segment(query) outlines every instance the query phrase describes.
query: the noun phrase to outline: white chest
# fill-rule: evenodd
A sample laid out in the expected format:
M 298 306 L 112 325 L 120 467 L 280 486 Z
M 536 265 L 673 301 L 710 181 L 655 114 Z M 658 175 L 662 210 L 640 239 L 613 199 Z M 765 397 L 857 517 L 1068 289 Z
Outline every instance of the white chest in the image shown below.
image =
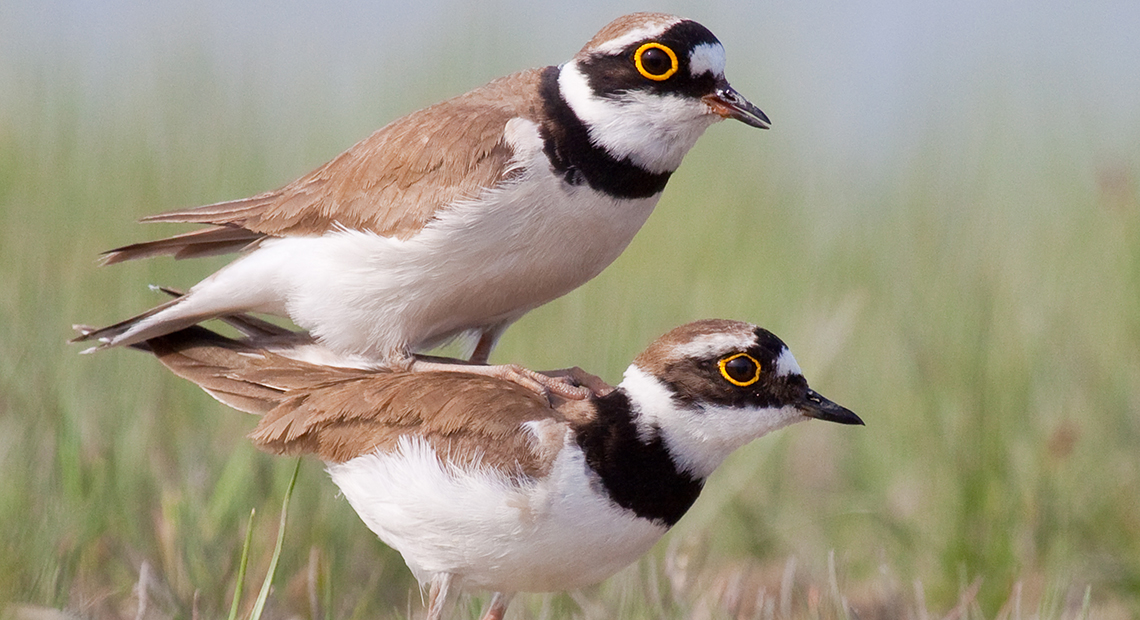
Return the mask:
M 336 231 L 319 237 L 272 240 L 257 252 L 276 252 L 290 267 L 275 274 L 289 317 L 341 352 L 383 356 L 394 350 L 423 348 L 468 330 L 509 324 L 526 312 L 571 291 L 597 275 L 624 250 L 653 210 L 659 196 L 640 199 L 615 199 L 584 186 L 568 186 L 550 171 L 536 131 L 522 120 L 515 141 L 522 172 L 519 179 L 480 197 L 447 206 L 419 233 L 405 241 L 356 231 Z
M 563 449 L 548 477 L 540 480 L 512 478 L 490 470 L 461 471 L 442 464 L 425 442 L 412 440 L 402 443 L 398 452 L 363 456 L 341 464 L 330 465 L 327 470 L 362 519 L 384 542 L 398 550 L 421 583 L 440 571 L 453 574 L 461 585 L 496 591 L 553 591 L 598 583 L 640 557 L 667 531 L 665 527 L 636 517 L 596 493 L 597 481 L 590 475 L 580 450 Z

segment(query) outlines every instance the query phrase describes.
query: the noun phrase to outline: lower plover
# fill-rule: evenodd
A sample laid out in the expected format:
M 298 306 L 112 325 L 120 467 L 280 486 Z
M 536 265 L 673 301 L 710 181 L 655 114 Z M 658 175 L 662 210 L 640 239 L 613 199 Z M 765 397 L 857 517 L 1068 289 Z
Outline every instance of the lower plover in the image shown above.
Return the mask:
M 863 424 L 858 415 L 812 391 L 787 346 L 776 335 L 749 323 L 707 319 L 676 328 L 655 341 L 629 365 L 620 384 L 581 400 L 550 399 L 510 381 L 462 372 L 404 372 L 314 364 L 223 337 L 198 326 L 156 338 L 142 344 L 176 374 L 193 382 L 227 405 L 262 416 L 249 438 L 261 449 L 278 455 L 311 454 L 325 462 L 330 476 L 367 526 L 402 556 L 419 582 L 429 586 L 428 620 L 441 619 L 450 593 L 464 587 L 494 592 L 484 619 L 501 619 L 514 593 L 568 590 L 600 582 L 645 554 L 691 507 L 714 469 L 734 450 L 770 432 L 812 418 L 847 424 Z

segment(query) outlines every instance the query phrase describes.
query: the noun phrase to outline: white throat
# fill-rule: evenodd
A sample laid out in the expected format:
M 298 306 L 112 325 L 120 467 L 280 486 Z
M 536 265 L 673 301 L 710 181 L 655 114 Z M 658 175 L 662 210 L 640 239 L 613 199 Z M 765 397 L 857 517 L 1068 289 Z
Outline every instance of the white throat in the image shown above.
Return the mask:
M 627 91 L 604 97 L 594 93 L 576 61 L 570 61 L 560 67 L 559 86 L 562 95 L 572 110 L 587 127 L 592 143 L 604 149 L 618 160 L 626 159 L 652 173 L 659 174 L 676 170 L 685 155 L 709 126 L 722 119 L 698 98 L 675 95 L 662 95 L 636 90 Z
M 655 377 L 632 364 L 626 371 L 619 387 L 625 391 L 630 400 L 639 434 L 643 441 L 660 435 L 678 468 L 700 479 L 705 479 L 735 450 L 755 439 L 791 424 L 808 419 L 794 407 L 770 408 L 738 408 L 706 404 L 691 408 L 680 406 L 667 386 Z

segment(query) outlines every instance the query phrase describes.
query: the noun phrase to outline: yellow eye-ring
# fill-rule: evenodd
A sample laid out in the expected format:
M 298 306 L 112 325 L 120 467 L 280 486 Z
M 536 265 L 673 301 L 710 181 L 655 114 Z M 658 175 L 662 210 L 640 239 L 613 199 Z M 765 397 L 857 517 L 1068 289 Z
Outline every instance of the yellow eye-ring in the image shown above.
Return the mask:
M 680 66 L 675 52 L 667 46 L 656 42 L 648 42 L 639 47 L 634 54 L 635 65 L 641 75 L 651 80 L 658 81 L 666 80 L 675 74 Z
M 758 361 L 746 353 L 739 353 L 719 360 L 718 365 L 722 376 L 728 381 L 736 386 L 747 387 L 758 381 L 761 369 Z

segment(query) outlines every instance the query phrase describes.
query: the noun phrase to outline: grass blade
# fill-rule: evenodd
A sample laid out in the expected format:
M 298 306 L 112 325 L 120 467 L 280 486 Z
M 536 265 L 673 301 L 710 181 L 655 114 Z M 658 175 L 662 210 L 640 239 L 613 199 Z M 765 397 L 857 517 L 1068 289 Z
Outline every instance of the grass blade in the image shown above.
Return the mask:
M 282 548 L 289 503 L 298 476 L 300 465 L 299 457 L 285 494 L 282 507 L 277 538 L 270 565 L 254 607 L 250 616 L 250 620 L 259 620 L 267 600 Z
M 228 616 L 228 620 L 236 620 L 238 609 L 243 592 L 244 580 L 246 572 L 251 544 L 254 518 L 257 509 L 253 508 L 251 511 L 249 520 L 243 545 L 236 585 L 230 611 Z

